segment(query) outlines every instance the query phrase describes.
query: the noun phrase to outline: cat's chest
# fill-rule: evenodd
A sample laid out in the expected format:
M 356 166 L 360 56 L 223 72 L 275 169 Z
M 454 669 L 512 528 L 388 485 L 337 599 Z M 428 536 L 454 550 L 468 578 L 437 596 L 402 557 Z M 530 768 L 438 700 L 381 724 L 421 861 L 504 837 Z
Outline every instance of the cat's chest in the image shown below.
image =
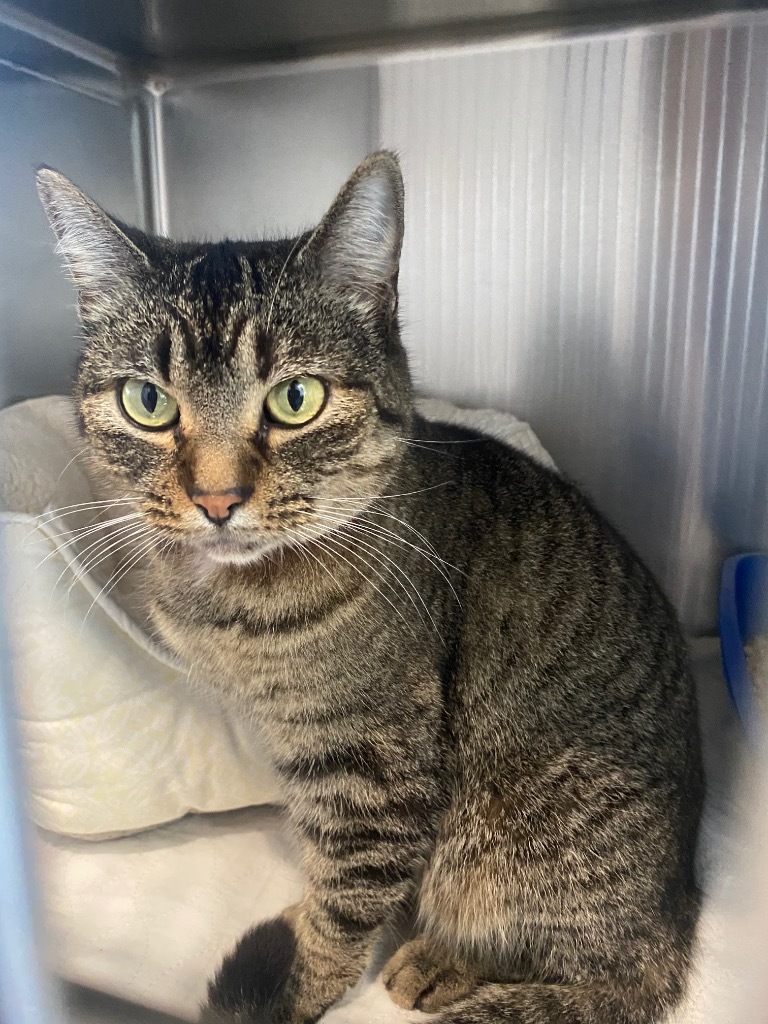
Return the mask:
M 166 644 L 194 671 L 195 677 L 218 691 L 258 701 L 299 701 L 305 708 L 307 703 L 322 699 L 331 679 L 337 690 L 346 680 L 358 679 L 362 667 L 381 644 L 381 628 L 375 626 L 367 594 L 358 587 L 344 585 L 343 579 L 335 588 L 303 588 L 292 592 L 290 579 L 282 588 L 262 581 L 257 576 L 234 580 L 224 574 L 201 580 L 188 576 L 156 586 L 150 604 L 152 619 Z

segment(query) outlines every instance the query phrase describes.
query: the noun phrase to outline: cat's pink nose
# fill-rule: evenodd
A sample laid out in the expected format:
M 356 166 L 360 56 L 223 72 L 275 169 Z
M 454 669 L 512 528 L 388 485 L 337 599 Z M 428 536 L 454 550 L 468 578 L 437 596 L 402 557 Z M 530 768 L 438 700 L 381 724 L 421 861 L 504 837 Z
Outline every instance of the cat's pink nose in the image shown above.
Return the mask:
M 207 519 L 220 527 L 231 517 L 233 509 L 238 505 L 246 501 L 252 492 L 250 488 L 233 488 L 223 492 L 213 493 L 193 490 L 190 496 L 194 504 L 201 508 Z

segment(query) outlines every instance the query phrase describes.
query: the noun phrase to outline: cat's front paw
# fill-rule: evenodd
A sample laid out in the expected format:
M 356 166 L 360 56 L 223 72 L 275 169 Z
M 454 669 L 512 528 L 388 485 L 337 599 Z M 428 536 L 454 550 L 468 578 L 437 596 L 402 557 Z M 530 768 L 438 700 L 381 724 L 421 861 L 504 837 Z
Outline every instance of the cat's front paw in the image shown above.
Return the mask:
M 477 986 L 477 977 L 468 966 L 437 952 L 422 935 L 406 943 L 396 951 L 382 971 L 382 980 L 392 1000 L 403 1009 L 417 1009 L 427 1013 L 433 1013 L 469 994 Z
M 202 1012 L 200 1024 L 300 1024 L 306 1024 L 294 1015 L 286 999 L 286 990 L 296 960 L 297 942 L 293 925 L 286 915 L 251 928 L 238 942 L 234 950 L 224 958 L 221 966 L 208 987 L 208 1001 Z

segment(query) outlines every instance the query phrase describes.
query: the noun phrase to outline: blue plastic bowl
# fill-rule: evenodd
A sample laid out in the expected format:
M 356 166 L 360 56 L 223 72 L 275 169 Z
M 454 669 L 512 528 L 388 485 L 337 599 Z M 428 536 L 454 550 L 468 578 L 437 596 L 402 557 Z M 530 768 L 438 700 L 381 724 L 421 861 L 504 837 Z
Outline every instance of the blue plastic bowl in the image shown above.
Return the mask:
M 756 706 L 754 683 L 750 676 L 744 647 L 759 634 L 768 634 L 768 553 L 752 553 L 731 557 L 725 561 L 722 572 L 719 600 L 719 622 L 723 665 L 731 697 L 746 731 L 752 734 L 760 716 Z

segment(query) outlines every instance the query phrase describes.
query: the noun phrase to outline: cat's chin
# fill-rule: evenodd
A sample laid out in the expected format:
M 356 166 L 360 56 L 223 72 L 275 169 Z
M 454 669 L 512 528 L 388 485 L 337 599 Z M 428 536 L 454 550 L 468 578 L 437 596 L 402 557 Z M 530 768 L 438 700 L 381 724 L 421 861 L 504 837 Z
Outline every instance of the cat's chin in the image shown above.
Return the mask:
M 252 539 L 238 539 L 232 536 L 227 537 L 203 538 L 193 536 L 181 539 L 181 547 L 186 549 L 187 555 L 201 568 L 225 565 L 252 565 L 266 558 L 281 546 L 275 539 L 256 537 Z
M 251 565 L 264 559 L 270 551 L 275 550 L 275 545 L 265 544 L 245 544 L 220 546 L 202 549 L 201 554 L 215 563 L 221 565 Z

